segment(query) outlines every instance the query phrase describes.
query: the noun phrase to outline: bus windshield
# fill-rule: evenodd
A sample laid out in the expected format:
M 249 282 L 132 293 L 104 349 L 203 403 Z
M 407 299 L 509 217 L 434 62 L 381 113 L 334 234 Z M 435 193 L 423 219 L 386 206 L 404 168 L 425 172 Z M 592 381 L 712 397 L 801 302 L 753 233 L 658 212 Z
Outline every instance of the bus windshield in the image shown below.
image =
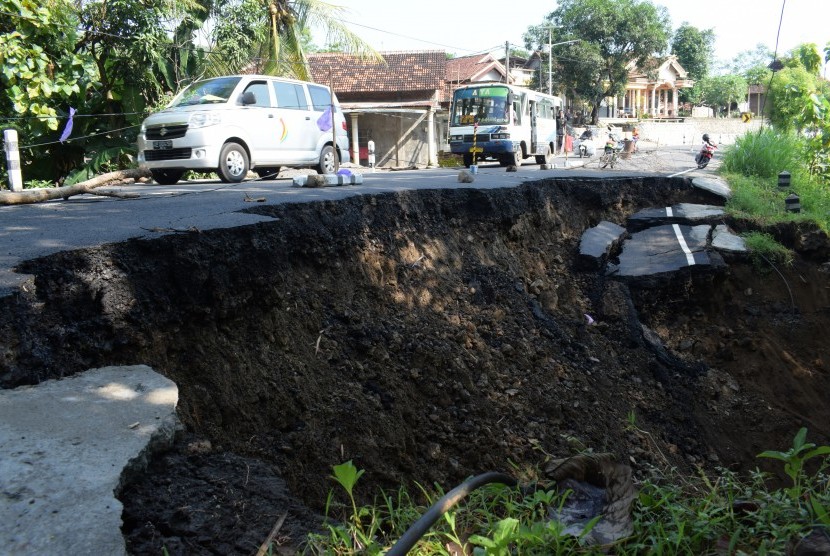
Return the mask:
M 509 88 L 502 86 L 491 86 L 489 87 L 463 88 L 455 91 L 452 116 L 450 125 L 455 126 L 472 125 L 476 123 L 483 125 L 490 125 L 495 124 L 504 125 L 509 123 Z

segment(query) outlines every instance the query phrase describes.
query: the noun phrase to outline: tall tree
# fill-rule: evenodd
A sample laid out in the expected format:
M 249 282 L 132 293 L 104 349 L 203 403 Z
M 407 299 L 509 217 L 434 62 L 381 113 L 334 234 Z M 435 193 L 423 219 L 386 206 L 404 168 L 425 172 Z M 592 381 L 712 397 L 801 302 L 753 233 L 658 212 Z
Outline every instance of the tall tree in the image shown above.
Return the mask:
M 765 67 L 773 60 L 773 52 L 764 44 L 758 43 L 754 48 L 740 52 L 735 58 L 724 64 L 721 64 L 720 71 L 722 73 L 745 74 L 748 70 L 761 66 Z
M 579 43 L 566 49 L 564 56 L 556 61 L 557 80 L 569 91 L 590 102 L 592 123 L 597 123 L 599 115 L 599 106 L 605 98 L 623 94 L 627 81 L 629 63 L 643 65 L 652 56 L 666 51 L 670 32 L 669 18 L 665 8 L 657 6 L 646 0 L 560 0 L 557 9 L 547 16 L 547 23 L 529 28 L 525 35 L 527 46 L 533 45 L 543 48 L 547 41 L 547 29 L 553 27 L 556 42 L 579 38 Z
M 819 75 L 822 64 L 822 58 L 819 53 L 818 46 L 814 43 L 803 43 L 794 48 L 790 54 L 790 61 L 787 65 L 794 68 L 797 63 L 804 68 L 810 74 Z
M 745 100 L 748 92 L 748 84 L 745 78 L 740 75 L 729 74 L 706 78 L 701 82 L 702 90 L 702 99 L 703 103 L 716 108 L 716 114 L 719 108 L 726 108 L 727 116 L 731 115 L 731 110 L 732 104 L 741 102 Z
M 32 0 L 0 0 L 0 10 L 6 14 L 0 20 L 0 114 L 19 130 L 25 137 L 24 142 L 34 142 L 38 136 L 58 129 L 60 112 L 68 110 L 67 100 L 81 92 L 83 75 L 88 68 L 84 68 L 82 59 L 73 53 L 77 21 L 72 4 L 69 0 L 50 0 L 43 2 Z
M 306 55 L 307 37 L 306 30 L 313 28 L 326 29 L 326 44 L 339 44 L 344 52 L 383 60 L 378 54 L 342 21 L 346 12 L 345 8 L 319 0 L 244 0 L 224 2 L 216 21 L 217 44 L 224 40 L 227 47 L 229 37 L 233 37 L 246 48 L 239 55 L 255 58 L 256 70 L 269 74 L 290 76 L 306 80 L 310 79 Z M 236 20 L 243 20 L 258 27 L 248 41 L 229 26 L 233 25 L 224 14 L 233 13 Z M 226 67 L 230 68 L 229 61 L 224 59 Z M 229 60 L 238 64 L 241 60 Z M 243 69 L 236 66 L 236 71 Z
M 675 31 L 671 45 L 671 52 L 677 56 L 680 64 L 688 73 L 692 79 L 699 80 L 708 76 L 712 65 L 715 36 L 713 29 L 701 30 L 685 22 Z
M 342 18 L 346 11 L 343 7 L 318 0 L 261 0 L 267 3 L 268 21 L 269 56 L 265 64 L 265 72 L 292 76 L 307 80 L 311 79 L 305 52 L 303 30 L 318 27 L 326 29 L 326 44 L 340 44 L 345 52 L 381 59 L 374 49 L 344 24 Z
M 701 30 L 684 22 L 674 33 L 671 50 L 678 58 L 680 64 L 694 81 L 700 81 L 709 76 L 713 58 L 715 35 L 712 29 Z M 700 101 L 700 87 L 686 89 L 682 89 L 679 93 L 681 101 L 696 103 Z

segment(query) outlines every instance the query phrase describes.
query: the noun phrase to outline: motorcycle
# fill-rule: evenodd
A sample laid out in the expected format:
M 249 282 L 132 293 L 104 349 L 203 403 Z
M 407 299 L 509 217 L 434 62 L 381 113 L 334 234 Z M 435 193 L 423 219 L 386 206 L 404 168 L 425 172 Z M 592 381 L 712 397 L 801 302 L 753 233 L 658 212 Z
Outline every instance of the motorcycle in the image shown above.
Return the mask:
M 714 144 L 707 141 L 704 142 L 700 152 L 696 155 L 695 160 L 699 169 L 705 168 L 714 155 L 714 153 L 717 148 L 718 147 Z
M 591 129 L 586 129 L 580 136 L 578 141 L 576 143 L 576 147 L 579 157 L 582 158 L 591 157 L 595 155 L 596 151 L 596 147 L 593 140 L 593 133 Z

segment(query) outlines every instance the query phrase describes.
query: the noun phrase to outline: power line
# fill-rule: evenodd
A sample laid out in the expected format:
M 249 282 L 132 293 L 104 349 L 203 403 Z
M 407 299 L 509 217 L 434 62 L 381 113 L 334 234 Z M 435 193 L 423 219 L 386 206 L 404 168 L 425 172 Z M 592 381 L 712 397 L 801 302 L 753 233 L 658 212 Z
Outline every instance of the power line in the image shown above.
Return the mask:
M 62 142 L 70 142 L 77 141 L 97 136 L 106 135 L 117 132 L 140 127 L 140 125 L 134 125 L 125 127 L 79 137 L 69 138 Z M 20 146 L 19 149 L 28 149 L 62 143 L 60 140 L 30 145 Z
M 451 48 L 455 50 L 459 50 L 470 51 L 468 50 L 459 48 L 444 44 L 428 41 L 405 35 L 399 34 L 373 27 L 349 21 L 344 21 L 344 23 L 358 27 L 368 29 L 390 35 L 408 39 L 413 40 L 427 44 L 432 44 L 438 46 L 442 46 L 446 48 Z

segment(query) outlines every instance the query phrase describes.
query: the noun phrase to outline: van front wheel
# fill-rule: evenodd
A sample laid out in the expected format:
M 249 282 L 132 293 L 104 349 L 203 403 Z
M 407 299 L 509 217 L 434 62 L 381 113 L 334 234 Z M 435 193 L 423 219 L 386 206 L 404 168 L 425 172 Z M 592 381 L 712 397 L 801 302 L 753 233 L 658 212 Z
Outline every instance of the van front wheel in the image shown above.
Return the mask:
M 220 153 L 218 173 L 223 182 L 235 183 L 240 182 L 244 179 L 248 172 L 249 168 L 249 162 L 247 153 L 243 147 L 237 143 L 231 142 L 224 145 Z
M 333 147 L 330 145 L 325 145 L 321 151 L 320 156 L 319 163 L 316 170 L 321 174 L 335 174 L 335 160 L 336 154 Z

